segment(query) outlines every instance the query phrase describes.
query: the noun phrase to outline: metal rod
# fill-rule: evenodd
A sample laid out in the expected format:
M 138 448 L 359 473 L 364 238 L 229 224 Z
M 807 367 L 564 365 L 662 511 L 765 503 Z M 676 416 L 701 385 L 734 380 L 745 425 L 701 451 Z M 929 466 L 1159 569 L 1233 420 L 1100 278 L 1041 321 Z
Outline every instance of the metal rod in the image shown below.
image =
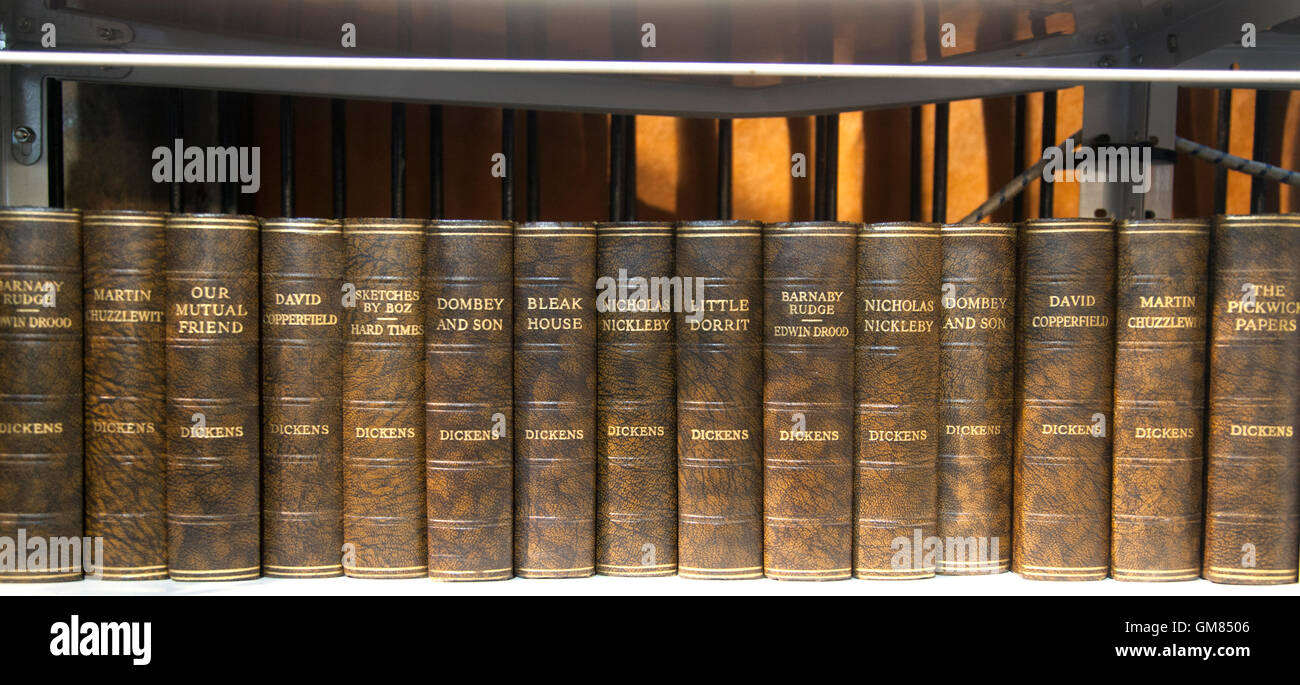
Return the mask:
M 814 119 L 814 134 L 813 217 L 814 221 L 824 221 L 827 213 L 826 208 L 827 154 L 826 149 L 827 133 L 825 115 L 816 115 Z
M 55 66 L 212 68 L 231 69 L 289 69 L 339 71 L 511 73 L 556 74 L 813 77 L 838 78 L 1000 80 L 1089 83 L 1141 82 L 1213 85 L 1300 85 L 1300 70 L 1161 69 L 1147 68 L 1041 67 L 976 66 L 919 64 L 861 64 L 627 61 L 623 60 L 543 60 L 377 57 L 294 56 L 256 55 L 20 51 L 0 51 L 0 64 Z
M 238 136 L 236 132 L 235 117 L 235 94 L 226 91 L 216 93 L 217 111 L 218 135 L 221 147 L 229 149 L 236 145 Z M 239 212 L 238 191 L 238 184 L 232 179 L 220 184 L 221 209 L 222 213 L 233 214 Z M 283 129 L 281 134 L 283 138 Z
M 1040 177 L 1048 162 L 1047 158 L 1040 158 L 1037 162 L 1020 173 L 976 209 L 961 220 L 961 224 L 976 223 L 990 215 L 1009 200 L 1016 196 L 1036 178 Z M 1081 137 L 1082 131 L 1078 130 L 1059 145 L 1064 146 L 1068 140 L 1078 141 Z
M 538 128 L 538 119 L 537 112 L 533 110 L 528 110 L 525 115 L 525 141 L 527 170 L 526 175 L 526 220 L 531 222 L 540 220 L 540 171 Z
M 515 168 L 514 163 L 515 141 L 515 111 L 510 109 L 503 109 L 501 130 L 502 134 L 502 151 L 505 161 L 505 175 L 502 179 L 501 188 L 501 215 L 504 220 L 513 221 L 515 217 L 514 197 Z
M 837 221 L 838 152 L 839 114 L 833 114 L 825 115 L 827 133 L 825 142 L 826 164 L 824 170 L 826 174 L 826 182 L 823 189 L 824 205 L 824 221 Z
M 292 96 L 280 96 L 280 135 L 281 157 L 281 215 L 287 217 L 295 216 L 295 133 L 294 100 Z
M 949 103 L 937 103 L 935 107 L 934 153 L 932 202 L 932 221 L 938 223 L 946 223 L 947 211 L 947 191 L 949 132 Z
M 717 200 L 717 218 L 721 220 L 729 220 L 732 215 L 732 207 L 733 123 L 730 119 L 721 119 L 718 121 L 717 178 L 718 195 Z
M 341 219 L 346 215 L 346 103 L 339 99 L 332 99 L 331 104 L 331 148 L 332 178 L 332 194 L 334 218 Z
M 1027 130 L 1026 121 L 1027 95 L 1021 94 L 1015 96 L 1013 108 L 1013 178 L 1024 171 Z M 1024 221 L 1025 217 L 1024 197 L 1020 192 L 1013 197 L 1012 206 L 1012 219 L 1016 222 Z
M 1264 90 L 1256 90 L 1255 95 L 1254 128 L 1253 132 L 1252 151 L 1253 158 L 1266 162 L 1271 161 L 1269 128 L 1270 120 L 1271 92 Z M 1256 176 L 1251 179 L 1250 198 L 1250 211 L 1254 214 L 1261 214 L 1267 212 L 1268 198 L 1268 187 L 1260 177 Z
M 406 144 L 406 103 L 394 103 L 392 111 L 392 134 L 393 148 L 391 156 L 392 166 L 392 195 L 393 201 L 392 216 L 399 218 L 405 217 Z M 411 52 L 412 8 L 410 0 L 398 0 L 397 15 L 398 49 L 401 54 L 407 55 Z
M 910 135 L 911 139 L 910 154 L 909 218 L 913 221 L 922 221 L 922 186 L 923 182 L 922 165 L 922 107 L 913 105 L 910 109 Z
M 430 109 L 430 130 L 429 134 L 430 150 L 430 218 L 437 219 L 443 218 L 444 212 L 444 189 L 443 166 L 444 147 L 443 138 L 443 109 L 441 105 L 432 105 Z
M 44 125 L 46 140 L 47 167 L 48 207 L 65 207 L 63 120 L 63 98 L 62 81 L 58 79 L 49 79 L 47 84 L 46 105 L 46 120 Z
M 1218 150 L 1225 151 L 1230 147 L 1232 94 L 1232 89 L 1218 89 L 1217 94 L 1216 135 L 1216 146 Z M 1227 167 L 1220 166 L 1215 169 L 1214 184 L 1214 210 L 1216 214 L 1226 213 L 1227 185 Z
M 183 122 L 184 112 L 182 91 L 178 89 L 170 89 L 168 94 L 169 106 L 169 118 L 170 136 L 172 140 L 183 140 L 184 127 Z M 184 212 L 183 178 L 174 178 L 170 185 L 169 192 L 169 203 L 170 211 L 174 213 Z
M 391 180 L 392 202 L 391 215 L 398 218 L 405 217 L 405 197 L 406 151 L 405 141 L 406 127 L 406 107 L 404 103 L 392 103 L 391 158 Z
M 624 115 L 624 141 L 625 145 L 624 162 L 624 181 L 625 189 L 623 195 L 623 221 L 636 221 L 637 189 L 637 180 L 636 167 L 637 163 L 636 144 L 636 115 Z
M 1057 93 L 1053 91 L 1048 91 L 1043 93 L 1043 100 L 1041 130 L 1041 143 L 1045 151 L 1049 145 L 1049 141 L 1057 140 L 1056 131 L 1057 105 Z M 1049 218 L 1053 216 L 1054 190 L 1054 185 L 1045 179 L 1040 187 L 1038 216 L 1042 218 Z
M 625 191 L 624 175 L 626 170 L 624 158 L 626 149 L 624 133 L 623 117 L 619 115 L 610 115 L 609 163 L 609 221 L 621 221 L 624 204 L 623 195 Z

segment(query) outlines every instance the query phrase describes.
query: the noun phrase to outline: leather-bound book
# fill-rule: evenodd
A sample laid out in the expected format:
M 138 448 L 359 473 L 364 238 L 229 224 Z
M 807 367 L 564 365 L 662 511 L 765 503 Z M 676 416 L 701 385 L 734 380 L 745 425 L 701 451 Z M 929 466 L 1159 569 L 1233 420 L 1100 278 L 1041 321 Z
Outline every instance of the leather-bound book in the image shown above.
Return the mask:
M 829 580 L 850 578 L 852 569 L 854 291 L 857 224 L 836 222 L 798 222 L 764 226 L 764 293 L 764 569 L 766 577 L 796 580 Z
M 690 277 L 695 294 L 676 318 L 677 378 L 678 522 L 678 572 L 681 577 L 705 579 L 753 579 L 763 575 L 762 422 L 763 361 L 762 224 L 748 221 L 703 221 L 677 224 L 676 269 L 683 282 Z
M 497 221 L 431 221 L 427 229 L 425 283 L 426 317 L 426 456 L 429 577 L 439 580 L 459 581 L 507 579 L 512 575 L 512 388 L 513 282 L 512 223 Z
M 0 535 L 8 540 L 8 562 L 0 568 L 0 582 L 44 582 L 80 580 L 84 569 L 97 573 L 95 551 L 82 544 L 83 521 L 82 300 L 81 219 L 80 211 L 37 207 L 0 208 Z M 44 556 L 31 552 L 42 544 L 47 551 Z M 71 546 L 58 545 L 59 538 L 71 539 Z
M 674 296 L 680 309 L 685 291 L 673 279 L 674 230 L 671 222 L 597 223 L 597 291 L 596 573 L 615 576 L 665 576 L 677 572 L 677 511 L 674 318 Z
M 1209 223 L 1203 220 L 1152 219 L 1120 222 L 1117 234 L 1117 283 L 1113 458 L 1111 575 L 1119 581 L 1174 581 L 1198 578 L 1201 556 L 1203 425 L 1205 414 L 1205 368 Z
M 1017 227 L 1013 224 L 946 225 L 942 229 L 943 263 L 940 299 L 940 411 L 938 489 L 938 537 L 945 542 L 937 572 L 954 575 L 999 573 L 1009 570 L 1011 553 L 1011 498 L 1013 437 L 1016 258 Z
M 528 223 L 516 227 L 514 293 L 514 379 L 515 457 L 514 556 L 515 574 L 527 578 L 563 578 L 588 576 L 594 573 L 595 525 L 595 358 L 596 324 L 595 291 L 596 238 L 594 225 L 581 223 Z
M 166 222 L 166 443 L 168 571 L 172 580 L 207 581 L 255 579 L 260 573 L 259 258 L 259 225 L 255 217 L 212 214 L 172 214 Z
M 343 235 L 339 221 L 323 219 L 263 219 L 261 237 L 262 271 L 263 571 L 266 576 L 307 578 L 342 576 L 342 407 L 341 400 L 343 335 L 342 318 Z
M 1297 581 L 1297 540 L 1300 511 L 1300 349 L 1300 215 L 1221 216 L 1215 220 L 1211 265 L 1211 323 L 1206 478 L 1206 504 L 1203 576 L 1213 582 L 1240 584 L 1277 584 Z
M 341 289 L 345 324 L 343 366 L 343 567 L 348 576 L 366 578 L 414 578 L 428 574 L 425 485 L 424 348 L 425 306 L 423 284 L 425 221 L 406 219 L 344 219 L 345 281 Z
M 1106 578 L 1109 569 L 1112 395 L 1114 346 L 1115 227 L 1109 219 L 1030 219 L 1023 226 L 1018 252 L 1020 278 L 1018 286 L 1017 422 L 1014 471 L 1013 570 L 1028 579 L 1074 581 Z
M 857 259 L 855 374 L 854 576 L 865 579 L 913 579 L 933 577 L 942 547 L 936 544 L 939 406 L 939 298 L 943 248 L 938 224 L 910 223 L 876 223 L 859 228 Z
M 85 331 L 85 535 L 103 538 L 102 578 L 106 580 L 158 580 L 167 578 L 165 462 L 165 321 L 167 300 L 164 274 L 166 214 L 158 212 L 108 211 L 83 215 Z

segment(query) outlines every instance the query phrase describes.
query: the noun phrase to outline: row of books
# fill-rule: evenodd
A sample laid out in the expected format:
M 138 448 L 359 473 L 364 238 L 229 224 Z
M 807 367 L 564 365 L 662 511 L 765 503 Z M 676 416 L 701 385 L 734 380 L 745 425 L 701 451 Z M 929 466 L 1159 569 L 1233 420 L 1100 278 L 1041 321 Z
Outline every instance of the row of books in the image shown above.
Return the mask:
M 892 579 L 1014 571 L 1032 579 L 1208 580 L 1260 584 L 1296 582 L 1300 525 L 1300 401 L 1300 215 L 1223 216 L 1210 220 L 1043 219 L 1019 225 L 831 222 L 527 223 L 401 219 L 267 219 L 230 215 L 15 208 L 0 210 L 0 580 L 145 579 L 209 580 L 338 576 L 459 580 L 677 574 L 693 578 Z M 59 551 L 82 539 L 94 568 Z

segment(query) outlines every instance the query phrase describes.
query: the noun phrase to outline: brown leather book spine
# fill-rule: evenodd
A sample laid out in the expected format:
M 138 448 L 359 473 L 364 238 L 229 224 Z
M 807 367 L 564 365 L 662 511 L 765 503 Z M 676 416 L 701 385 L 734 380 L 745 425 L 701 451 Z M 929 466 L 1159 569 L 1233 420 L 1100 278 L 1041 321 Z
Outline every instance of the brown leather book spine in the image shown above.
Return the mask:
M 1013 570 L 1027 579 L 1077 581 L 1106 578 L 1109 569 L 1112 398 L 1114 346 L 1115 232 L 1112 221 L 1099 219 L 1040 219 L 1025 222 L 1019 247 L 1017 426 L 1014 463 Z
M 1013 452 L 1016 255 L 1017 226 L 1013 224 L 948 225 L 942 228 L 943 262 L 940 302 L 940 410 L 938 489 L 938 537 L 945 542 L 937 571 L 946 575 L 998 574 L 1010 568 L 1012 457 Z
M 259 273 L 259 235 L 256 217 L 209 214 L 175 214 L 168 217 L 166 227 L 166 460 L 168 571 L 172 580 L 211 581 L 255 579 L 260 575 Z
M 1176 581 L 1199 577 L 1201 553 L 1203 426 L 1205 415 L 1205 370 L 1209 225 L 1207 221 L 1165 220 L 1121 221 L 1117 234 L 1117 285 L 1111 548 L 1112 578 L 1131 581 Z
M 97 573 L 95 550 L 83 544 L 82 345 L 83 319 L 82 303 L 81 212 L 39 207 L 0 208 L 0 535 L 8 540 L 8 561 L 0 569 L 0 582 L 48 582 L 80 580 L 85 569 Z M 44 560 L 32 556 L 33 542 L 40 540 L 49 551 Z M 61 538 L 74 544 L 70 548 L 59 544 Z M 72 558 L 62 552 L 65 548 L 73 550 Z
M 499 221 L 431 221 L 427 229 L 425 282 L 426 304 L 426 449 L 429 576 L 439 581 L 507 580 L 512 574 L 512 445 L 513 224 Z
M 678 532 L 679 576 L 702 579 L 745 579 L 763 576 L 762 422 L 763 356 L 762 224 L 743 221 L 682 222 L 676 229 L 676 266 L 678 277 L 692 279 L 696 297 L 691 298 L 691 309 L 677 313 L 677 368 Z
M 160 212 L 110 211 L 87 213 L 83 216 L 85 329 L 85 535 L 103 538 L 102 578 L 106 580 L 158 580 L 167 578 L 165 462 L 165 322 L 167 298 L 164 272 L 166 215 Z
M 423 285 L 425 222 L 419 219 L 344 219 L 345 282 L 342 287 L 345 330 L 343 377 L 343 566 L 347 576 L 365 578 L 423 578 L 428 572 L 424 451 L 424 342 L 425 308 Z
M 939 408 L 939 305 L 942 246 L 939 225 L 918 223 L 877 223 L 859 228 L 857 254 L 855 370 L 854 576 L 865 579 L 920 579 L 934 576 L 943 542 L 936 536 Z
M 1215 221 L 1211 268 L 1211 326 L 1206 477 L 1206 505 L 1203 576 L 1213 582 L 1239 584 L 1277 584 L 1297 582 L 1297 539 L 1300 527 L 1300 369 L 1300 215 L 1219 216 Z
M 595 353 L 596 331 L 595 288 L 596 237 L 594 225 L 579 223 L 531 223 L 518 226 L 515 234 L 514 430 L 515 454 L 514 562 L 516 575 L 528 578 L 565 578 L 591 576 L 594 571 L 595 527 L 594 497 L 595 477 Z
M 597 224 L 597 289 L 596 572 L 613 576 L 673 576 L 677 565 L 677 532 L 676 439 L 673 312 L 674 293 L 680 305 L 683 291 L 672 283 L 674 226 L 670 223 L 642 222 Z
M 764 569 L 766 577 L 795 580 L 830 580 L 850 578 L 852 569 L 853 461 L 853 391 L 854 291 L 857 224 L 835 222 L 799 222 L 764 226 L 764 292 Z
M 306 578 L 342 576 L 342 352 L 343 340 L 341 294 L 343 267 L 343 238 L 340 223 L 332 219 L 263 219 L 261 235 L 262 274 L 263 570 L 266 576 Z

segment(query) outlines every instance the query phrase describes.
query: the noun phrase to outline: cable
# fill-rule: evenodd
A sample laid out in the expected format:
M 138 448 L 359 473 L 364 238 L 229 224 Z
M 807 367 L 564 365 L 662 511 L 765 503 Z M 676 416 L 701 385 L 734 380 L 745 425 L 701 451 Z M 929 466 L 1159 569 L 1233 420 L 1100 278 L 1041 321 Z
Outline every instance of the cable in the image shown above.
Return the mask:
M 1049 161 L 1045 156 L 1014 178 L 982 204 L 958 223 L 976 223 L 990 215 L 1009 200 L 1017 195 L 1037 177 L 1041 175 L 1043 169 Z M 1065 140 L 1077 140 L 1081 135 L 1082 131 L 1078 129 Z M 1066 141 L 1061 141 L 1058 147 L 1063 146 Z M 1045 187 L 1044 192 L 1049 192 Z
M 1300 185 L 1300 173 L 1266 163 L 1229 154 L 1224 152 L 1181 137 L 1175 137 L 1175 151 L 1218 165 L 1253 176 L 1292 185 Z

